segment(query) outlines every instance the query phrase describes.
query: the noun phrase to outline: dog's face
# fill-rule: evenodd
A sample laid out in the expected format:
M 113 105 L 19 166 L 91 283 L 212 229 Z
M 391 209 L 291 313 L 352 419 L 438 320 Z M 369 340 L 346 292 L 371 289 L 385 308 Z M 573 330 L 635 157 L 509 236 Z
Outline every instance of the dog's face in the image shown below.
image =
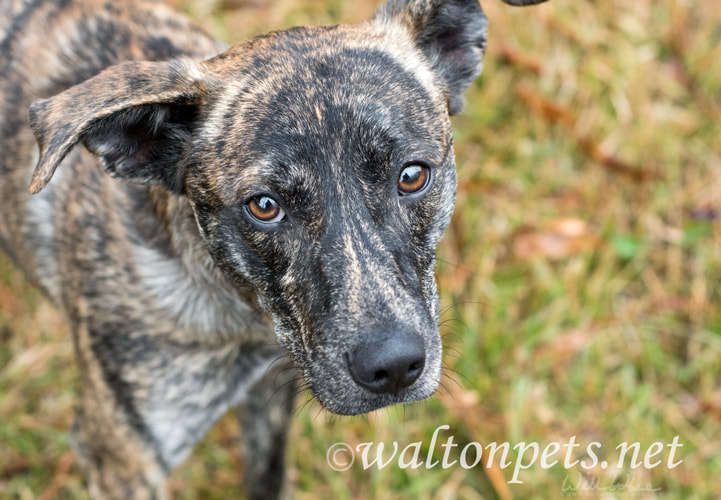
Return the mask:
M 190 200 L 202 236 L 213 259 L 232 280 L 253 285 L 262 306 L 272 315 L 280 343 L 289 349 L 315 395 L 331 412 L 356 415 L 395 403 L 417 401 L 435 393 L 441 374 L 441 345 L 438 330 L 438 298 L 433 274 L 436 248 L 453 211 L 456 180 L 449 115 L 460 109 L 461 93 L 480 72 L 485 40 L 485 18 L 477 1 L 391 1 L 381 7 L 372 21 L 356 26 L 298 29 L 274 33 L 235 47 L 207 62 L 131 63 L 117 66 L 51 99 L 33 104 L 30 119 L 41 146 L 41 157 L 32 190 L 40 190 L 68 149 L 81 140 L 112 175 L 132 181 L 159 185 Z
M 214 258 L 229 273 L 252 282 L 264 306 L 272 315 L 280 342 L 289 348 L 316 396 L 330 411 L 347 414 L 361 413 L 392 403 L 422 399 L 435 392 L 440 375 L 441 349 L 437 323 L 438 301 L 434 279 L 435 248 L 452 214 L 456 182 L 447 102 L 426 62 L 411 50 L 394 50 L 386 39 L 355 27 L 287 31 L 262 40 L 238 58 L 236 70 L 216 81 L 233 83 L 222 91 L 222 97 L 198 132 L 201 140 L 186 177 L 186 188 Z M 225 75 L 229 67 L 225 58 L 219 71 Z

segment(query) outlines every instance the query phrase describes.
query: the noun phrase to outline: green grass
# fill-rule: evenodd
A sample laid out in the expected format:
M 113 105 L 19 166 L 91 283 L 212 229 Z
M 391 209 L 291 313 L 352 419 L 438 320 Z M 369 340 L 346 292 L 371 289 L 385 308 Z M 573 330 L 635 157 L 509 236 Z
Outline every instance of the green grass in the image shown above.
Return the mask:
M 438 281 L 443 303 L 449 308 L 443 317 L 449 372 L 436 398 L 421 404 L 381 411 L 366 418 L 335 418 L 310 403 L 294 421 L 288 464 L 297 498 L 502 499 L 561 498 L 563 484 L 578 484 L 580 473 L 604 487 L 630 479 L 637 487 L 649 484 L 659 492 L 608 492 L 602 498 L 623 496 L 702 499 L 721 498 L 721 121 L 721 21 L 715 1 L 652 0 L 589 2 L 557 0 L 536 9 L 512 9 L 496 0 L 483 2 L 492 25 L 484 74 L 468 93 L 465 113 L 455 118 L 459 195 L 453 222 L 439 249 Z M 57 313 L 4 260 L 0 262 L 0 498 L 86 498 L 81 473 L 67 450 L 77 383 L 69 335 Z M 573 435 L 582 446 L 597 440 L 599 459 L 616 464 L 620 442 L 641 442 L 643 451 L 655 442 L 669 444 L 679 435 L 681 466 L 614 470 L 533 466 L 519 473 L 523 484 L 509 484 L 514 469 L 459 468 L 404 469 L 396 465 L 365 470 L 357 463 L 347 472 L 336 472 L 326 464 L 326 450 L 336 442 L 422 443 L 424 459 L 435 428 L 448 424 L 438 443 L 453 435 L 456 443 L 567 443 Z M 274 2 L 174 2 L 229 43 L 271 29 L 297 24 L 359 21 L 373 13 L 376 1 L 289 0 Z M 241 431 L 230 416 L 220 421 L 169 481 L 175 499 L 243 498 L 239 478 L 243 466 L 233 443 Z M 579 491 L 577 498 L 600 498 L 597 492 Z

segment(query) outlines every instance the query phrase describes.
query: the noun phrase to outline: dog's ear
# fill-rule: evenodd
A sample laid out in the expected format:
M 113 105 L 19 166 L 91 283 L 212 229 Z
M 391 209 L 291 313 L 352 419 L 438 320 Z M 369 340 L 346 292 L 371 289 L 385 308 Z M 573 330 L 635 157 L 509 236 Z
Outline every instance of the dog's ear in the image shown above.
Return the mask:
M 30 193 L 37 193 L 47 185 L 61 161 L 77 143 L 82 141 L 91 152 L 98 156 L 106 170 L 113 176 L 140 183 L 160 185 L 177 192 L 181 189 L 181 173 L 178 166 L 186 152 L 205 93 L 205 85 L 201 65 L 188 60 L 175 60 L 167 62 L 128 62 L 109 68 L 94 77 L 51 98 L 34 102 L 30 107 L 29 119 L 40 149 L 40 156 L 29 187 Z
M 463 103 L 462 93 L 481 73 L 486 44 L 487 19 L 478 0 L 388 0 L 385 4 L 381 5 L 372 20 L 382 26 L 402 25 L 428 59 L 436 72 L 445 84 L 450 115 L 461 111 Z M 507 4 L 517 6 L 531 5 L 544 2 L 547 0 L 502 0 Z
M 483 57 L 485 51 L 487 19 L 478 0 L 390 0 L 379 7 L 372 21 L 387 27 L 400 24 L 410 35 L 418 48 L 424 53 L 446 88 L 449 112 L 455 115 L 462 107 L 464 90 L 481 74 Z

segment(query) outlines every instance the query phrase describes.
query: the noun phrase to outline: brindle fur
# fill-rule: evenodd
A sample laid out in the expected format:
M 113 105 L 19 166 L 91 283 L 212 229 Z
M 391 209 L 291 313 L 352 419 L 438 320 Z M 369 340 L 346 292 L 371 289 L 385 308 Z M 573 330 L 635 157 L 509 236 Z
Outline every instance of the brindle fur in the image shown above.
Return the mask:
M 339 414 L 359 414 L 392 404 L 419 400 L 434 394 L 441 374 L 441 347 L 438 332 L 438 300 L 433 273 L 436 248 L 453 210 L 456 181 L 449 116 L 461 108 L 463 91 L 480 72 L 485 42 L 486 19 L 476 0 L 391 0 L 380 7 L 372 20 L 358 25 L 294 29 L 262 36 L 228 49 L 161 4 L 91 0 L 1 0 L 0 43 L 0 247 L 64 313 L 71 327 L 82 386 L 73 439 L 94 498 L 165 498 L 165 477 L 215 421 L 232 406 L 238 405 L 247 457 L 246 480 L 251 498 L 275 498 L 281 493 L 285 442 L 295 384 L 290 359 L 324 407 Z M 347 355 L 360 340 L 405 329 L 421 336 L 426 356 L 423 372 L 411 386 L 380 395 L 361 387 L 349 373 Z M 396 185 L 401 167 L 420 162 L 432 170 L 432 184 L 422 196 L 399 198 Z M 243 207 L 256 194 L 273 195 L 288 215 L 282 223 L 267 227 L 252 221 Z

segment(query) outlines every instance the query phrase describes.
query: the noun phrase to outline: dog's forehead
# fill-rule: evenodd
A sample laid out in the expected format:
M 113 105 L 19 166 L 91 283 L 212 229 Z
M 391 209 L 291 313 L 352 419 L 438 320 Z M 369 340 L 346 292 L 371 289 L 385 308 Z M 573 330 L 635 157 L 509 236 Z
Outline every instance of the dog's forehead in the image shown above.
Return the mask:
M 237 200 L 240 186 L 248 183 L 267 170 L 266 154 L 284 145 L 293 144 L 311 147 L 317 142 L 318 154 L 333 154 L 332 136 L 359 134 L 361 129 L 399 133 L 402 128 L 407 135 L 433 143 L 437 152 L 445 152 L 451 139 L 446 100 L 429 64 L 401 30 L 391 32 L 374 29 L 372 25 L 302 28 L 269 34 L 233 48 L 207 63 L 217 73 L 221 85 L 203 134 L 209 144 L 215 144 L 214 158 L 223 163 L 222 171 L 213 171 L 214 190 L 227 204 Z M 271 139 L 280 136 L 313 139 L 288 141 Z
M 279 81 L 290 76 L 304 76 L 322 80 L 323 74 L 303 74 L 308 68 L 308 62 L 323 61 L 347 71 L 362 71 L 374 65 L 392 65 L 412 76 L 424 90 L 440 103 L 444 101 L 438 80 L 429 63 L 404 29 L 394 26 L 381 26 L 371 23 L 316 27 L 300 27 L 270 33 L 236 45 L 206 63 L 227 84 L 224 98 L 232 101 L 233 91 L 248 92 L 250 82 L 253 94 L 261 96 L 276 87 Z
M 315 105 L 330 98 L 335 98 L 339 104 L 362 105 L 368 100 L 380 101 L 384 97 L 402 97 L 402 92 L 421 91 L 425 100 L 431 102 L 441 115 L 447 103 L 442 88 L 429 63 L 403 30 L 378 29 L 371 23 L 359 25 L 344 25 L 328 27 L 306 27 L 274 32 L 235 46 L 207 63 L 220 83 L 209 124 L 220 127 L 217 132 L 222 135 L 227 133 L 228 116 L 244 117 L 265 105 L 275 105 L 278 113 L 286 112 L 288 105 L 299 107 L 309 103 L 317 110 Z M 278 98 L 282 92 L 288 97 L 286 102 Z

